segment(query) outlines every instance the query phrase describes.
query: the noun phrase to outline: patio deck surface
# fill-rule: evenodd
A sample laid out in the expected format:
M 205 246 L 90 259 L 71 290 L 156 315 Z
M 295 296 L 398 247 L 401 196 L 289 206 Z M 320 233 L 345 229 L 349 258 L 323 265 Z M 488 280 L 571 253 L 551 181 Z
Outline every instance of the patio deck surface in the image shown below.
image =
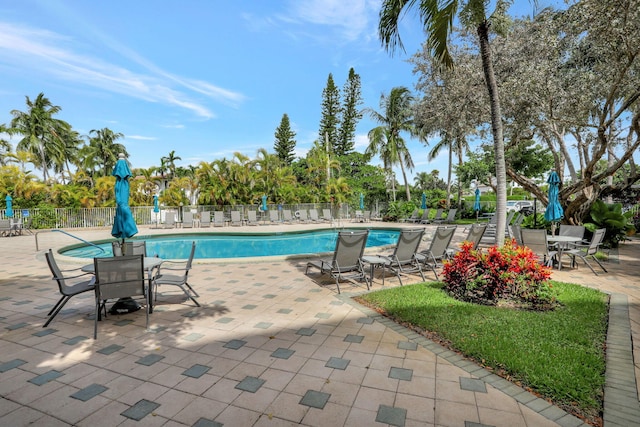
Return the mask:
M 342 294 L 338 294 L 332 280 L 315 272 L 305 276 L 306 259 L 260 259 L 208 262 L 196 261 L 189 280 L 200 294 L 201 309 L 196 307 L 179 292 L 164 286 L 150 321 L 150 331 L 144 329 L 144 312 L 110 316 L 98 325 L 98 340 L 92 340 L 93 294 L 74 296 L 47 328 L 43 328 L 47 313 L 60 296 L 44 259 L 44 250 L 76 243 L 61 233 L 38 233 L 39 253 L 33 236 L 24 235 L 0 239 L 0 426 L 289 426 L 298 425 L 311 426 L 582 426 L 581 420 L 421 336 L 406 329 L 353 302 L 351 297 L 367 291 L 365 284 L 341 284 Z M 639 425 L 638 381 L 640 370 L 640 239 L 622 244 L 616 257 L 606 264 L 609 272 L 596 276 L 585 266 L 553 272 L 553 279 L 593 287 L 612 294 L 612 307 L 608 341 L 604 426 Z M 141 227 L 139 235 L 185 232 L 266 232 L 331 227 L 313 224 L 178 230 L 158 230 Z M 68 230 L 86 240 L 109 239 L 109 229 Z M 88 262 L 57 256 L 62 268 L 77 266 Z M 368 223 L 364 226 L 404 226 L 400 224 Z M 455 240 L 460 242 L 465 234 L 459 226 Z M 388 275 L 385 287 L 399 285 Z M 381 289 L 381 281 L 375 280 L 372 290 Z

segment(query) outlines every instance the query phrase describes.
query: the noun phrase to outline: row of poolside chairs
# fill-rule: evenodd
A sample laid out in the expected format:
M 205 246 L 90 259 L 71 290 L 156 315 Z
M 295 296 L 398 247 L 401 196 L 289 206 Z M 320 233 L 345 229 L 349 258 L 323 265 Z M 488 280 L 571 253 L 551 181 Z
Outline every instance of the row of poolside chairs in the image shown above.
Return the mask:
M 335 250 L 332 258 L 328 259 L 308 261 L 304 274 L 308 274 L 310 268 L 319 269 L 321 274 L 328 274 L 334 279 L 339 293 L 341 280 L 351 280 L 365 281 L 369 290 L 373 280 L 374 267 L 381 268 L 383 285 L 387 270 L 397 276 L 402 286 L 402 275 L 419 274 L 422 280 L 426 280 L 422 270 L 427 269 L 433 272 L 437 280 L 440 280 L 436 269 L 442 266 L 442 261 L 451 258 L 458 249 L 449 247 L 458 226 L 452 225 L 442 225 L 437 227 L 426 249 L 419 249 L 425 232 L 425 228 L 414 228 L 402 230 L 392 253 L 388 254 L 364 255 L 369 230 L 353 231 L 342 231 L 338 233 Z M 486 229 L 487 224 L 472 224 L 464 241 L 471 241 L 473 249 L 477 247 Z M 369 274 L 365 270 L 365 264 L 369 264 Z
M 419 214 L 419 210 L 415 209 L 411 216 L 405 219 L 405 222 L 409 222 L 423 224 L 450 224 L 454 222 L 456 217 L 457 212 L 458 208 L 451 208 L 445 213 L 443 208 L 437 208 L 433 217 L 431 217 L 431 208 L 425 208 L 421 216 Z
M 322 209 L 322 217 L 320 217 L 317 209 L 303 209 L 299 210 L 294 213 L 290 210 L 285 209 L 283 210 L 270 210 L 268 220 L 264 220 L 264 223 L 276 224 L 306 223 L 333 222 L 331 209 Z M 259 219 L 256 211 L 252 210 L 247 210 L 245 219 L 240 211 L 236 210 L 230 212 L 230 217 L 226 218 L 224 211 L 204 211 L 200 213 L 199 227 L 222 227 L 227 225 L 234 226 L 250 225 L 251 226 L 259 225 Z M 192 212 L 184 212 L 181 224 L 182 228 L 193 228 L 197 223 Z M 167 214 L 165 218 L 164 228 L 172 228 L 176 227 L 175 215 L 171 214 Z

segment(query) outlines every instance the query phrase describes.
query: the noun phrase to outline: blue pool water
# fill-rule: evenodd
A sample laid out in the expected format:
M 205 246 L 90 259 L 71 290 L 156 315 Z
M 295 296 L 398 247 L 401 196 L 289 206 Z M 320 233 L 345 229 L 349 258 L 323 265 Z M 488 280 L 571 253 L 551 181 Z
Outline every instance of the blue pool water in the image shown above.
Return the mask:
M 188 259 L 192 241 L 196 242 L 195 259 L 215 258 L 236 258 L 312 254 L 333 252 L 336 244 L 337 231 L 331 230 L 314 231 L 297 233 L 228 234 L 216 233 L 206 234 L 202 233 L 192 234 L 154 236 L 145 236 L 128 240 L 146 240 L 147 253 L 168 259 Z M 66 256 L 82 258 L 105 257 L 113 256 L 111 242 L 97 244 L 104 252 L 91 245 L 86 245 L 67 250 L 60 251 Z M 374 247 L 396 244 L 399 234 L 399 230 L 379 229 L 371 229 L 367 241 L 367 247 Z

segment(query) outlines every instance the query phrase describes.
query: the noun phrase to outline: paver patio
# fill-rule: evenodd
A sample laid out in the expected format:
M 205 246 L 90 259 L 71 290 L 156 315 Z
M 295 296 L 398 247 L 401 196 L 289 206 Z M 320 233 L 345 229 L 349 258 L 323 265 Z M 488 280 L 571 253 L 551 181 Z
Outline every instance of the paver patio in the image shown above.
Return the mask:
M 305 259 L 248 259 L 224 262 L 196 262 L 190 281 L 199 292 L 201 308 L 194 307 L 180 292 L 162 288 L 147 332 L 144 327 L 144 312 L 110 316 L 99 324 L 98 340 L 92 340 L 93 294 L 74 296 L 47 329 L 42 328 L 47 313 L 59 297 L 44 259 L 43 250 L 76 243 L 62 233 L 38 233 L 40 252 L 36 252 L 34 235 L 0 238 L 0 425 L 81 426 L 143 425 L 148 426 L 361 426 L 366 425 L 425 426 L 578 426 L 583 421 L 426 339 L 351 301 L 353 295 L 367 291 L 365 284 L 341 286 L 343 293 L 338 295 L 332 279 L 314 274 L 304 276 Z M 627 426 L 640 421 L 637 380 L 640 371 L 640 295 L 637 274 L 640 269 L 640 240 L 623 243 L 616 258 L 608 264 L 609 273 L 596 276 L 585 266 L 553 272 L 553 279 L 594 287 L 613 294 L 608 349 L 605 425 Z M 316 224 L 236 228 L 232 231 L 276 231 L 331 227 Z M 109 239 L 109 229 L 69 230 L 86 240 Z M 62 269 L 87 262 L 58 256 Z M 180 232 L 140 228 L 140 235 Z M 227 229 L 188 229 L 192 232 L 219 232 Z M 385 286 L 397 286 L 397 280 L 388 275 Z M 381 287 L 380 281 L 374 281 L 373 291 Z M 457 241 L 465 234 L 458 230 Z

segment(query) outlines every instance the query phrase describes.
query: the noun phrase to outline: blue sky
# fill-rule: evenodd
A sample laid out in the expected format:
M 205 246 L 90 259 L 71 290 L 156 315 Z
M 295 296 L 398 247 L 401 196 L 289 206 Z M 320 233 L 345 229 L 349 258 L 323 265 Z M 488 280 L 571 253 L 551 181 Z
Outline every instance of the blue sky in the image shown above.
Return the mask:
M 273 151 L 274 133 L 284 113 L 288 113 L 297 141 L 297 155 L 302 157 L 318 137 L 321 98 L 329 73 L 341 89 L 352 66 L 361 77 L 364 106 L 379 110 L 380 95 L 399 85 L 413 89 L 417 80 L 406 60 L 419 49 L 424 36 L 414 13 L 403 17 L 399 31 L 408 53 L 397 52 L 393 57 L 382 48 L 376 32 L 380 0 L 280 0 L 275 1 L 145 0 L 130 1 L 22 0 L 0 3 L 0 123 L 10 123 L 12 109 L 26 110 L 25 97 L 33 99 L 41 92 L 62 110 L 57 117 L 70 123 L 82 135 L 105 127 L 125 135 L 120 141 L 127 147 L 133 167 L 160 165 L 160 158 L 175 150 L 181 166 L 233 156 L 238 151 L 254 159 L 260 147 Z M 426 160 L 429 147 L 412 140 L 409 145 L 416 168 L 409 175 L 439 169 L 441 177 L 446 177 L 446 153 L 430 163 Z M 376 124 L 365 117 L 357 127 L 356 150 L 363 151 L 368 142 L 366 135 Z M 532 13 L 533 5 L 527 0 L 517 0 L 517 14 Z M 550 0 L 542 4 L 560 4 Z

